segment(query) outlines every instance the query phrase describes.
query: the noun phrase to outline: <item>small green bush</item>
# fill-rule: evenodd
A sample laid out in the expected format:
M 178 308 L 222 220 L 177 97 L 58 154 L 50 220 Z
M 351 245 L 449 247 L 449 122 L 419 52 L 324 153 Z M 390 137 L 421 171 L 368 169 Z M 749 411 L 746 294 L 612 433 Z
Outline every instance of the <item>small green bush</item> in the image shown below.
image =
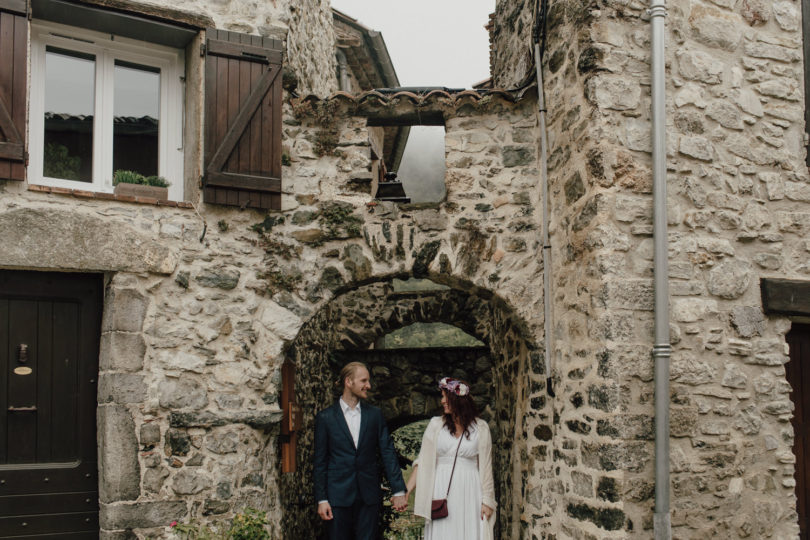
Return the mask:
M 248 507 L 243 513 L 236 514 L 230 523 L 201 524 L 194 521 L 186 524 L 172 524 L 173 531 L 183 540 L 270 540 L 270 535 L 266 528 L 268 524 L 266 512 L 259 511 Z
M 137 172 L 128 170 L 117 170 L 114 174 L 113 184 L 116 185 L 120 183 L 137 184 L 158 187 L 167 187 L 171 184 L 166 179 L 160 176 L 145 176 Z

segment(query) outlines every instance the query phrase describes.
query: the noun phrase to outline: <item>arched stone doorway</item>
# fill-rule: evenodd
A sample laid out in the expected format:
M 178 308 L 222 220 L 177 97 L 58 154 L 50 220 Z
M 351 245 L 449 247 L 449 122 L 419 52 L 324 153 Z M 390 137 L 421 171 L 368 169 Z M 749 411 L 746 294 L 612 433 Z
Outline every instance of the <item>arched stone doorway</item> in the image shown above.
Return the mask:
M 527 449 L 525 419 L 530 407 L 530 396 L 544 390 L 542 352 L 512 308 L 493 292 L 475 287 L 466 282 L 442 280 L 449 288 L 440 290 L 399 292 L 394 290 L 391 279 L 383 279 L 338 294 L 307 322 L 287 349 L 287 359 L 296 366 L 296 400 L 304 413 L 297 443 L 297 470 L 293 473 L 282 474 L 280 499 L 283 509 L 282 531 L 287 539 L 310 539 L 320 528 L 312 495 L 312 461 L 314 418 L 316 412 L 329 405 L 336 397 L 333 384 L 342 361 L 340 356 L 348 351 L 367 351 L 381 336 L 416 322 L 440 322 L 456 326 L 485 344 L 489 359 L 488 374 L 479 374 L 480 384 L 489 385 L 488 393 L 479 386 L 474 389 L 488 396 L 493 436 L 493 455 L 499 516 L 498 527 L 501 539 L 516 537 L 526 490 L 526 481 L 532 465 Z M 424 378 L 425 397 L 415 409 L 412 397 L 406 398 L 407 387 L 383 399 L 395 424 L 418 417 L 430 416 L 438 407 L 438 394 L 428 395 L 428 386 L 435 385 L 435 374 L 412 365 Z M 532 398 L 531 414 L 551 424 L 544 399 Z M 453 365 L 448 365 L 445 373 L 452 373 Z

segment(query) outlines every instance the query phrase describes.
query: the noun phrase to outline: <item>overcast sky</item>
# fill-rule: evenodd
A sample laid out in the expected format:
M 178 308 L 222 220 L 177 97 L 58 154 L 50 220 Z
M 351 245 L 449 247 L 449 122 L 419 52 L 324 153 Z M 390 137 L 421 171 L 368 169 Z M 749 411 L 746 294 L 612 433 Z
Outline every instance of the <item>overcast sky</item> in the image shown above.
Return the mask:
M 488 22 L 488 15 L 495 10 L 495 0 L 332 0 L 333 7 L 358 20 L 361 24 L 382 33 L 399 79 L 401 86 L 440 86 L 468 88 L 489 76 L 489 37 L 484 27 Z
M 354 18 L 367 27 L 381 32 L 399 79 L 401 86 L 443 86 L 451 88 L 470 88 L 476 83 L 489 77 L 489 36 L 484 27 L 495 8 L 495 0 L 332 0 L 332 6 Z M 444 195 L 444 128 L 416 126 L 412 128 L 399 172 L 399 178 L 412 202 L 439 201 Z

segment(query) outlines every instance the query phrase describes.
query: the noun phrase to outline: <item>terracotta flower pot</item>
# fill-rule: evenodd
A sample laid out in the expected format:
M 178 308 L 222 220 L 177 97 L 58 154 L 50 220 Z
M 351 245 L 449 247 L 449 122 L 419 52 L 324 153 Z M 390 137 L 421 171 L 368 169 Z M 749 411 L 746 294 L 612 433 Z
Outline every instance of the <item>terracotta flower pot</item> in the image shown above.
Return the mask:
M 139 184 L 124 183 L 123 182 L 117 184 L 114 189 L 114 193 L 117 195 L 122 195 L 140 197 L 148 197 L 163 200 L 168 200 L 168 187 L 163 187 L 151 186 Z

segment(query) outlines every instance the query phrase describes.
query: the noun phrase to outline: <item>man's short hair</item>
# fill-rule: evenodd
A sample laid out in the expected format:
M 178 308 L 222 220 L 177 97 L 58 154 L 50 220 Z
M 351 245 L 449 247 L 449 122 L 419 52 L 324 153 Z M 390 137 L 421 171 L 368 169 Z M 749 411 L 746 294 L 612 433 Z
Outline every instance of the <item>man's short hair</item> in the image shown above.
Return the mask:
M 346 378 L 353 378 L 356 372 L 359 368 L 363 368 L 368 371 L 367 366 L 361 362 L 354 361 L 347 364 L 341 369 L 339 377 L 335 384 L 338 389 L 341 390 L 344 388 Z

